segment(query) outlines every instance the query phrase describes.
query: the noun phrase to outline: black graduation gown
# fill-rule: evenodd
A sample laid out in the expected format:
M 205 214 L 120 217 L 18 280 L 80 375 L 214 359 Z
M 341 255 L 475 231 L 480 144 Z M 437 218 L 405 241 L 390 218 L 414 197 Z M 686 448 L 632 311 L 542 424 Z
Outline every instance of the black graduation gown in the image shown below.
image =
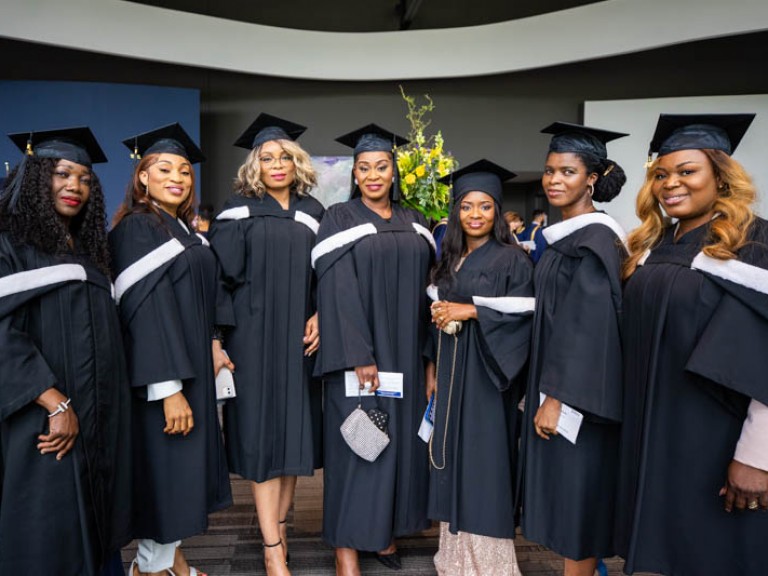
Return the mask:
M 417 434 L 425 406 L 423 348 L 427 328 L 426 279 L 434 251 L 429 244 L 433 241 L 421 215 L 393 203 L 391 220 L 387 222 L 370 210 L 358 198 L 329 208 L 323 219 L 313 255 L 318 277 L 318 303 L 321 339 L 316 371 L 325 376 L 324 415 L 324 501 L 323 537 L 331 546 L 373 551 L 386 548 L 394 537 L 418 531 L 430 526 L 426 516 L 428 482 L 427 449 Z M 376 407 L 389 413 L 390 444 L 374 462 L 370 463 L 355 455 L 343 440 L 338 427 L 357 405 L 358 398 L 346 398 L 343 371 L 375 363 L 380 371 L 404 373 L 404 398 L 364 398 L 362 404 L 365 410 Z M 334 249 L 329 243 L 346 238 L 334 235 L 341 232 L 349 234 L 366 229 L 376 232 Z M 418 234 L 413 223 L 422 227 Z
M 650 571 L 672 576 L 755 576 L 768 574 L 768 514 L 750 511 L 726 513 L 719 491 L 724 484 L 751 398 L 768 405 L 768 293 L 768 223 L 758 219 L 752 232 L 752 241 L 730 265 L 744 265 L 762 275 L 761 292 L 701 270 L 694 259 L 706 241 L 709 224 L 690 231 L 674 243 L 674 229 L 668 229 L 660 243 L 627 282 L 624 300 L 625 399 L 619 493 L 622 504 L 617 515 L 617 552 L 626 559 L 625 572 Z
M 515 538 L 514 495 L 517 464 L 517 405 L 524 391 L 533 309 L 533 267 L 525 252 L 517 246 L 504 246 L 490 240 L 469 255 L 451 283 L 443 282 L 438 285 L 437 299 L 463 303 L 475 303 L 478 319 L 464 322 L 455 342 L 453 336 L 438 333 L 433 324 L 433 342 L 440 345 L 437 399 L 432 449 L 433 465 L 430 469 L 429 518 L 448 523 L 453 534 L 459 531 L 498 538 Z M 454 353 L 456 347 L 453 390 L 450 385 Z
M 283 476 L 312 475 L 314 467 L 312 397 L 316 398 L 317 412 L 314 419 L 320 426 L 321 385 L 317 382 L 311 390 L 314 357 L 305 358 L 303 338 L 306 321 L 315 313 L 314 278 L 310 257 L 324 209 L 316 199 L 308 196 L 299 198 L 292 195 L 289 208 L 285 211 L 274 198 L 265 193 L 264 199 L 233 196 L 227 201 L 223 211 L 211 225 L 209 240 L 221 266 L 220 300 L 217 309 L 217 325 L 233 327 L 227 331 L 225 347 L 236 368 L 236 397 L 224 403 L 224 430 L 230 471 L 257 482 Z
M 214 324 L 216 288 L 216 263 L 214 254 L 199 236 L 190 233 L 176 220 L 163 212 L 161 220 L 151 214 L 134 214 L 125 217 L 109 235 L 130 378 L 135 395 L 133 406 L 135 537 L 169 543 L 204 531 L 208 524 L 208 514 L 231 505 L 230 487 L 217 415 L 211 349 L 211 336 Z M 162 433 L 165 423 L 162 400 L 146 401 L 146 385 L 181 379 L 184 394 L 193 412 L 195 426 L 187 437 Z M 123 274 L 133 264 L 149 267 L 139 279 L 125 290 L 122 280 L 132 273 Z M 173 256 L 163 261 L 164 248 L 176 248 Z
M 131 481 L 130 471 L 130 395 L 119 323 L 109 280 L 83 258 L 75 256 L 52 257 L 29 246 L 15 246 L 4 233 L 0 237 L 0 439 L 0 574 L 54 574 L 58 576 L 95 575 L 108 556 L 130 540 Z M 33 401 L 42 393 L 53 386 L 69 398 L 79 422 L 79 433 L 72 451 L 58 462 L 53 454 L 41 455 L 37 450 L 38 436 L 49 431 L 47 412 Z M 80 269 L 81 278 L 54 278 L 65 269 Z
M 520 484 L 521 528 L 526 538 L 548 547 L 564 557 L 575 560 L 613 555 L 612 541 L 614 518 L 615 486 L 618 463 L 619 423 L 621 419 L 621 348 L 619 330 L 621 303 L 620 269 L 625 250 L 620 240 L 621 228 L 608 216 L 600 212 L 575 217 L 545 229 L 544 234 L 550 244 L 535 269 L 534 278 L 536 298 L 531 361 L 522 431 Z M 557 399 L 581 412 L 584 418 L 575 446 L 558 434 L 545 441 L 535 433 L 533 421 L 540 404 L 540 392 Z

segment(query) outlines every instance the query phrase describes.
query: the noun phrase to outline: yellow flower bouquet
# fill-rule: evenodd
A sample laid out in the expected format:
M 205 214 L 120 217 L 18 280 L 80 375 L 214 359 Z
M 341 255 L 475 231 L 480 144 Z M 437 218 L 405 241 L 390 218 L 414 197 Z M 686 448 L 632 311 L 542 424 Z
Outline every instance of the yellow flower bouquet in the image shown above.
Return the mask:
M 401 180 L 401 203 L 420 212 L 428 219 L 437 221 L 448 215 L 450 200 L 450 187 L 437 181 L 454 171 L 459 166 L 454 157 L 444 150 L 444 141 L 440 131 L 430 137 L 424 134 L 431 121 L 425 116 L 435 108 L 430 96 L 426 95 L 427 104 L 417 105 L 416 98 L 406 95 L 402 87 L 399 88 L 408 108 L 407 118 L 411 126 L 409 134 L 410 143 L 397 148 L 397 164 Z

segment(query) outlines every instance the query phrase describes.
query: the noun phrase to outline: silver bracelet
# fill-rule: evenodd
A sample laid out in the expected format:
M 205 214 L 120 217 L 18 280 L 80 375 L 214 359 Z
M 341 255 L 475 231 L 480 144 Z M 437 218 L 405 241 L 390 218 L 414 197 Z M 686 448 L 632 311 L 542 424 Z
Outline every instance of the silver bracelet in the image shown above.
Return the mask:
M 50 418 L 62 413 L 66 412 L 70 408 L 71 398 L 66 399 L 68 400 L 58 403 L 58 408 L 47 416 Z

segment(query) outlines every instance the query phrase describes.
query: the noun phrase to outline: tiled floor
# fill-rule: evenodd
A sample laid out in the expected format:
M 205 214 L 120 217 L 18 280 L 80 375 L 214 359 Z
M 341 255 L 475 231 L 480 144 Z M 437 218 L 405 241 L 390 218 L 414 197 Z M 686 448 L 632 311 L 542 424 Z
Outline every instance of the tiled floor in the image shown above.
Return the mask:
M 234 507 L 212 516 L 209 530 L 204 534 L 184 541 L 183 548 L 190 563 L 211 576 L 259 576 L 264 574 L 261 540 L 248 484 L 241 480 L 233 480 Z M 321 541 L 320 534 L 322 515 L 322 472 L 311 478 L 300 478 L 296 494 L 294 511 L 289 517 L 289 538 L 291 558 L 291 571 L 294 576 L 329 576 L 335 574 L 333 551 Z M 361 557 L 361 571 L 364 576 L 432 576 L 436 574 L 431 560 L 437 548 L 437 529 L 434 528 L 421 534 L 397 541 L 403 564 L 403 570 L 397 573 L 387 569 L 370 556 Z M 562 572 L 562 560 L 555 554 L 518 536 L 516 543 L 518 562 L 524 576 L 560 576 Z M 621 576 L 622 561 L 617 558 L 606 561 L 610 576 Z M 123 559 L 127 564 L 135 555 L 135 546 L 131 545 L 123 550 Z

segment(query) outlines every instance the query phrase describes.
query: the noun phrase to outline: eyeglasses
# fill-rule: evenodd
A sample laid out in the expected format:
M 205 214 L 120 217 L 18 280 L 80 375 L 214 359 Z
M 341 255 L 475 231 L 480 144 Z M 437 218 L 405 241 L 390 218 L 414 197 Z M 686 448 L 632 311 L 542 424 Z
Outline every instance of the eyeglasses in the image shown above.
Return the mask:
M 277 159 L 272 156 L 266 155 L 260 157 L 259 160 L 263 165 L 268 166 L 272 165 Z M 293 157 L 286 154 L 279 157 L 280 164 L 286 164 L 293 163 L 294 161 Z

